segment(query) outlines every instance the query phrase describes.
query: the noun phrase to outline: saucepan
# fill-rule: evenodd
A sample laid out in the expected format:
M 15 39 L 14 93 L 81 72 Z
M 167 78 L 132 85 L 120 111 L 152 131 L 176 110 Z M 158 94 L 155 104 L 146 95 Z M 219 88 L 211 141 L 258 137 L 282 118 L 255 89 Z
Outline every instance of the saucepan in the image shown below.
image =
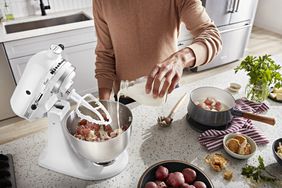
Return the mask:
M 188 106 L 188 113 L 191 118 L 198 123 L 208 126 L 212 128 L 218 127 L 225 126 L 232 120 L 233 116 L 242 117 L 253 120 L 273 125 L 276 123 L 274 118 L 256 114 L 248 112 L 241 111 L 235 108 L 235 99 L 231 94 L 224 90 L 214 87 L 201 87 L 192 91 L 190 95 L 190 100 Z M 206 110 L 201 107 L 196 103 L 202 102 L 208 97 L 213 98 L 221 102 L 224 108 L 220 111 L 214 111 Z

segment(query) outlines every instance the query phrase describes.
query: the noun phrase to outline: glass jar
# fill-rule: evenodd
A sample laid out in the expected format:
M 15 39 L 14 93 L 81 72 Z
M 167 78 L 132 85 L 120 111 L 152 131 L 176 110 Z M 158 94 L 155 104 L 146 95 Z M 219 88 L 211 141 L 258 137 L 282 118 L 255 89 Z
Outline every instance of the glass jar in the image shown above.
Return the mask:
M 14 20 L 14 16 L 11 10 L 11 6 L 9 5 L 8 4 L 5 0 L 4 7 L 4 12 L 6 21 Z
M 157 106 L 161 105 L 165 103 L 167 98 L 167 92 L 163 97 L 159 98 L 161 97 L 154 98 L 153 95 L 152 90 L 151 93 L 147 94 L 145 90 L 145 86 L 147 81 L 147 77 L 141 77 L 137 79 L 132 81 L 124 80 L 121 81 L 120 86 L 120 90 L 118 94 L 118 98 L 123 95 L 126 96 L 127 96 L 133 99 L 137 102 L 144 105 L 153 106 Z M 159 85 L 162 86 L 162 85 L 163 84 Z
M 263 102 L 267 98 L 269 94 L 269 90 L 268 85 L 264 84 L 249 84 L 251 83 L 247 84 L 245 92 L 246 92 L 247 98 L 247 99 L 258 102 Z

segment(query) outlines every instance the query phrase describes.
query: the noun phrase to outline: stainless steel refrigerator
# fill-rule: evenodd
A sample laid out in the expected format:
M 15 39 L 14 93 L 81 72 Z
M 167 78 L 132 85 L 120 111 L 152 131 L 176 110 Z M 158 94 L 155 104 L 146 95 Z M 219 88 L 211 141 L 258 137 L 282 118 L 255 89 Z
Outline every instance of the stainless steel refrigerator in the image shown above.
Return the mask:
M 213 61 L 206 65 L 200 66 L 195 69 L 195 71 L 199 71 L 222 65 L 228 63 L 233 62 L 240 59 L 244 57 L 246 48 L 250 35 L 257 6 L 258 0 L 202 0 L 202 2 L 205 7 L 207 12 L 211 18 L 217 26 L 221 34 L 223 45 L 222 51 Z

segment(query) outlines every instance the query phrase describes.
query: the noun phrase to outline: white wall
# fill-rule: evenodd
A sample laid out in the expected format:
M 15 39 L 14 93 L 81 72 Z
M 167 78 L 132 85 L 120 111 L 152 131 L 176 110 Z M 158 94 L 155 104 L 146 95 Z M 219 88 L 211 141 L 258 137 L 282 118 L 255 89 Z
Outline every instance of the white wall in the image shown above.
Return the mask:
M 282 0 L 260 0 L 258 6 L 256 15 L 254 25 L 274 32 L 282 34 Z
M 23 17 L 31 15 L 39 15 L 41 14 L 39 6 L 39 0 L 6 0 L 7 2 L 10 6 L 15 17 Z M 92 0 L 49 0 L 51 8 L 50 10 L 46 10 L 47 14 L 52 12 L 56 12 L 66 10 L 71 10 L 76 9 L 87 8 L 92 6 Z M 4 0 L 0 0 L 0 7 L 3 11 L 4 7 Z M 43 2 L 47 5 L 48 0 L 43 0 Z

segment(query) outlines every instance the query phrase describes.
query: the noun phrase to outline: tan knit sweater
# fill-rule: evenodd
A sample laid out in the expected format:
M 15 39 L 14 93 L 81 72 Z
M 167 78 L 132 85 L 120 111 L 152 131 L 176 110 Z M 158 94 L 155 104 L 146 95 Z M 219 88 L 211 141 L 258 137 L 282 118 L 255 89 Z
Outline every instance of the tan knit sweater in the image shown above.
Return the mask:
M 202 5 L 200 0 L 93 0 L 93 10 L 96 32 L 98 40 L 96 50 L 96 68 L 95 72 L 99 88 L 108 88 L 112 89 L 114 82 L 116 90 L 121 80 L 132 80 L 144 75 L 148 75 L 153 66 L 161 62 L 177 51 L 177 39 L 179 32 L 180 22 L 184 22 L 187 28 L 194 37 L 193 43 L 188 46 L 194 52 L 196 60 L 195 67 L 207 63 L 211 61 L 219 51 L 221 47 L 221 40 L 217 28 L 207 14 Z

